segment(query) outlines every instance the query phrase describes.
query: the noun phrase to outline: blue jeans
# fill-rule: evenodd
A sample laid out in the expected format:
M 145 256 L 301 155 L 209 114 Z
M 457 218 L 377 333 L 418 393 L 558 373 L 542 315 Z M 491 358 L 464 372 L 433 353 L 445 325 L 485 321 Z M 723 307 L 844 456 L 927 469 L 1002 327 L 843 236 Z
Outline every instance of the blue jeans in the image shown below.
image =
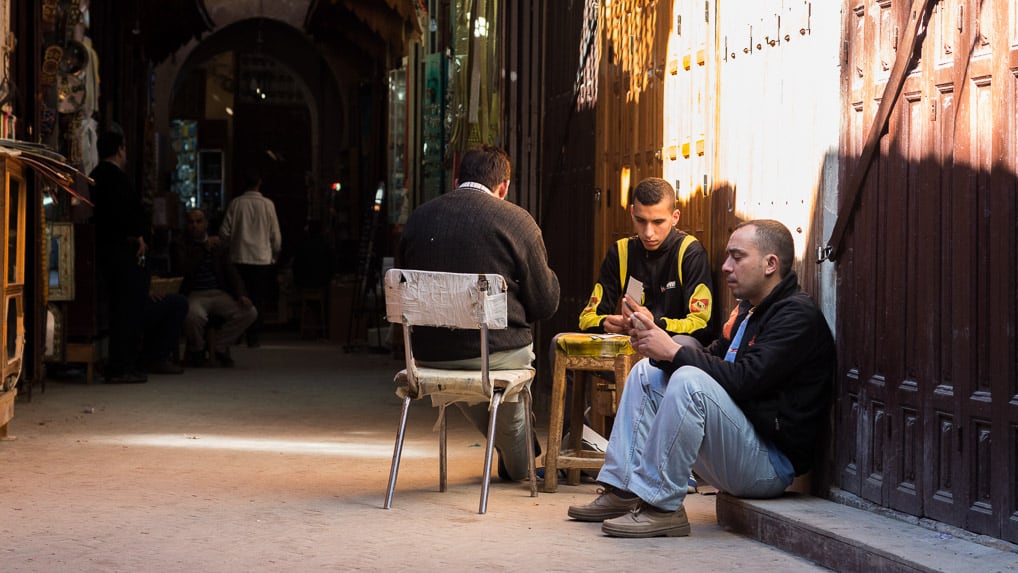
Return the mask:
M 681 367 L 669 377 L 645 358 L 633 368 L 626 382 L 598 481 L 636 494 L 645 502 L 662 510 L 673 511 L 682 506 L 687 490 L 687 480 L 692 470 L 718 489 L 739 497 L 764 498 L 779 496 L 791 483 L 793 476 L 779 476 L 771 462 L 768 450 L 745 415 L 716 381 L 700 369 L 689 366 Z

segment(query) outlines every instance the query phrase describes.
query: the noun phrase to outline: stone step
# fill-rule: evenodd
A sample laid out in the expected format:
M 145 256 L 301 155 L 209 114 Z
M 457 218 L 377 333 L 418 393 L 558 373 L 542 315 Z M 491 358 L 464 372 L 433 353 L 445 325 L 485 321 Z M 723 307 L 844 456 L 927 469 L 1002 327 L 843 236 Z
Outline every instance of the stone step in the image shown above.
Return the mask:
M 1002 541 L 972 534 L 945 526 L 933 529 L 822 498 L 790 493 L 778 499 L 764 500 L 739 499 L 721 492 L 717 501 L 717 521 L 724 527 L 836 571 L 868 573 L 901 572 L 943 572 L 960 573 L 1018 572 L 1018 547 Z

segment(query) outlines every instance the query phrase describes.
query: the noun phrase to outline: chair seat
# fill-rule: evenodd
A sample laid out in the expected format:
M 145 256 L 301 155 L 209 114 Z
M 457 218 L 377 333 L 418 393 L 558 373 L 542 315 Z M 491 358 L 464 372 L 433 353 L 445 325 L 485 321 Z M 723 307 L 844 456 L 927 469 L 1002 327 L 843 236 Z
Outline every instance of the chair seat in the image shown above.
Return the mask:
M 482 376 L 480 371 L 425 368 L 417 369 L 419 389 L 418 395 L 410 396 L 410 388 L 408 384 L 407 370 L 400 371 L 394 378 L 399 385 L 395 393 L 402 398 L 409 397 L 416 399 L 431 396 L 433 406 L 443 406 L 453 402 L 464 402 L 472 404 L 487 402 L 491 399 L 484 393 L 481 382 Z M 489 378 L 494 388 L 503 389 L 503 402 L 517 402 L 521 391 L 529 385 L 535 374 L 534 369 L 518 369 L 514 370 L 492 370 L 489 374 Z

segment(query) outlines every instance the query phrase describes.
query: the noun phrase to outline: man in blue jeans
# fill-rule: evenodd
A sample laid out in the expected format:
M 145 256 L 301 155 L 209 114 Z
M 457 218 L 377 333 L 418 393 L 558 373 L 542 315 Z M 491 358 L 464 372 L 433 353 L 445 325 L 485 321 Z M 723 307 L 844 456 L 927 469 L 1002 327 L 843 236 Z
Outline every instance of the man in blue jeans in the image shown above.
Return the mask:
M 738 303 L 719 338 L 702 350 L 682 345 L 654 324 L 647 311 L 629 297 L 632 345 L 647 358 L 636 365 L 628 376 L 598 481 L 605 485 L 593 503 L 568 508 L 568 516 L 580 521 L 602 522 L 602 531 L 609 536 L 633 538 L 689 535 L 690 527 L 683 505 L 691 469 L 716 488 L 736 496 L 756 498 L 779 497 L 795 477 L 809 470 L 825 428 L 835 361 L 834 341 L 825 318 L 810 297 L 802 291 L 791 267 L 794 257 L 793 239 L 787 228 L 775 220 L 755 220 L 740 224 L 731 235 L 722 272 Z

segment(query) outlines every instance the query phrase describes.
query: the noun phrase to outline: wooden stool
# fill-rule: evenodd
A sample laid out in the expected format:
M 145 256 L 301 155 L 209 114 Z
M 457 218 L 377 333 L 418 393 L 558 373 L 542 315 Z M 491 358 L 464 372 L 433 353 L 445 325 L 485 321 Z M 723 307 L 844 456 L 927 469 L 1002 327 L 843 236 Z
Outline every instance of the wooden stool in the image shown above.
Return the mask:
M 553 345 L 555 349 L 548 444 L 544 459 L 544 492 L 557 491 L 559 468 L 568 470 L 567 484 L 574 485 L 579 483 L 581 469 L 600 469 L 604 461 L 603 453 L 581 449 L 585 407 L 589 391 L 592 407 L 592 424 L 599 433 L 606 435 L 605 416 L 614 415 L 627 377 L 631 368 L 642 356 L 635 354 L 626 337 L 596 338 L 586 334 L 564 333 L 556 336 Z M 570 417 L 570 443 L 568 449 L 560 452 L 565 409 L 565 401 L 568 370 L 574 373 Z M 615 383 L 602 382 L 591 388 L 591 372 L 614 372 Z
M 98 361 L 96 342 L 67 342 L 64 351 L 64 362 L 69 363 L 82 363 L 86 364 L 86 384 L 92 384 L 94 379 L 95 365 Z

